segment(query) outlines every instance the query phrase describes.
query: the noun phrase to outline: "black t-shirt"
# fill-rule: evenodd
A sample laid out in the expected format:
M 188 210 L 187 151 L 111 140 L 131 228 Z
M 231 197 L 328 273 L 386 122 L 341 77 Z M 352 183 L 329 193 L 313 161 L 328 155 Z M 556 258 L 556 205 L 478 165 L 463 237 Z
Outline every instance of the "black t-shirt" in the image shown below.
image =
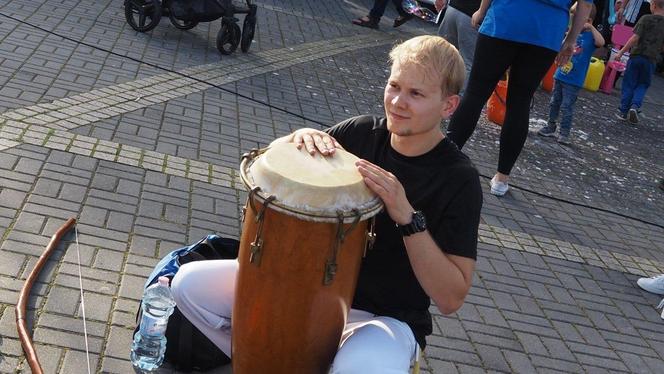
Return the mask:
M 472 18 L 473 13 L 479 9 L 482 0 L 452 0 L 449 2 L 449 6 L 450 6 L 462 12 Z
M 346 150 L 361 158 L 369 161 L 394 174 L 402 184 L 411 205 L 425 214 L 429 233 L 445 253 L 476 259 L 478 227 L 482 200 L 482 194 L 477 171 L 468 158 L 446 137 L 428 153 L 414 157 L 403 156 L 392 148 L 385 118 L 369 116 L 362 116 L 349 119 L 327 130 Z M 401 234 L 388 214 L 384 211 L 376 216 L 376 242 L 363 260 L 357 287 L 352 307 L 380 315 L 393 317 L 407 323 L 413 331 L 416 339 L 421 347 L 425 347 L 425 336 L 432 333 L 432 321 L 429 313 L 430 299 L 420 285 L 411 267 Z

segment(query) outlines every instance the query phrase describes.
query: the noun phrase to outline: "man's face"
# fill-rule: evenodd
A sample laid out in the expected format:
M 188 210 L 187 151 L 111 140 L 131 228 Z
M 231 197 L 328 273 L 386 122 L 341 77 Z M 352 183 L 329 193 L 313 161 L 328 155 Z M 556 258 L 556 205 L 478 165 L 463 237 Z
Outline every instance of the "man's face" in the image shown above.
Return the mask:
M 384 93 L 384 104 L 387 120 L 388 129 L 391 133 L 401 136 L 410 136 L 423 134 L 439 130 L 441 121 L 444 119 L 446 102 L 442 92 L 440 78 L 435 74 L 428 75 L 423 72 L 421 67 L 409 63 L 402 65 L 395 62 L 391 69 L 391 74 L 386 85 Z

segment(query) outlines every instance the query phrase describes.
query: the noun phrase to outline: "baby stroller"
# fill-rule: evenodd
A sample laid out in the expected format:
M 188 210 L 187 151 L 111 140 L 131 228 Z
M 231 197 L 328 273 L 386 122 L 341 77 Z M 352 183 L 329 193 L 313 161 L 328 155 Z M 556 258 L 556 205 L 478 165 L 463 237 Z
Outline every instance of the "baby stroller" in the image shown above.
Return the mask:
M 255 30 L 257 6 L 250 0 L 245 0 L 246 6 L 236 7 L 231 0 L 124 0 L 126 22 L 135 30 L 141 32 L 148 32 L 157 26 L 163 16 L 168 16 L 172 24 L 177 28 L 183 30 L 188 30 L 194 27 L 200 22 L 210 22 L 221 18 L 221 28 L 217 35 L 216 45 L 221 54 L 228 55 L 234 52 L 239 44 L 243 53 L 247 52 L 251 45 Z M 234 15 L 238 14 L 246 14 L 241 31 L 238 25 L 239 20 Z

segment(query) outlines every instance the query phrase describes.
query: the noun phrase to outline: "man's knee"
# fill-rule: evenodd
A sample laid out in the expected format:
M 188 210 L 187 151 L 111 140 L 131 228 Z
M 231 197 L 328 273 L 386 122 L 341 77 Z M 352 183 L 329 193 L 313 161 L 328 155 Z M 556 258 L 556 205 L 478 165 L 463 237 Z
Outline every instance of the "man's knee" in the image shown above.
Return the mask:
M 191 272 L 187 270 L 190 268 L 184 265 L 183 264 L 175 275 L 171 282 L 171 291 L 175 300 L 178 305 L 182 303 L 183 301 L 182 295 L 186 294 L 186 290 L 191 283 Z

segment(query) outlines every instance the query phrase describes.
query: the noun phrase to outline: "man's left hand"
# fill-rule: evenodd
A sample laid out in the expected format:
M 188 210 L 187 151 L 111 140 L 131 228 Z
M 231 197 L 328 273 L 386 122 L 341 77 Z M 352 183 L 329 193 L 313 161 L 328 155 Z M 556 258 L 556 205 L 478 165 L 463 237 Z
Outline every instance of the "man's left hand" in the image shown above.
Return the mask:
M 378 195 L 382 200 L 389 215 L 396 224 L 405 225 L 411 222 L 414 209 L 409 202 L 406 196 L 404 188 L 397 178 L 391 173 L 365 160 L 360 160 L 355 163 L 360 173 L 364 178 L 364 181 L 368 188 Z

